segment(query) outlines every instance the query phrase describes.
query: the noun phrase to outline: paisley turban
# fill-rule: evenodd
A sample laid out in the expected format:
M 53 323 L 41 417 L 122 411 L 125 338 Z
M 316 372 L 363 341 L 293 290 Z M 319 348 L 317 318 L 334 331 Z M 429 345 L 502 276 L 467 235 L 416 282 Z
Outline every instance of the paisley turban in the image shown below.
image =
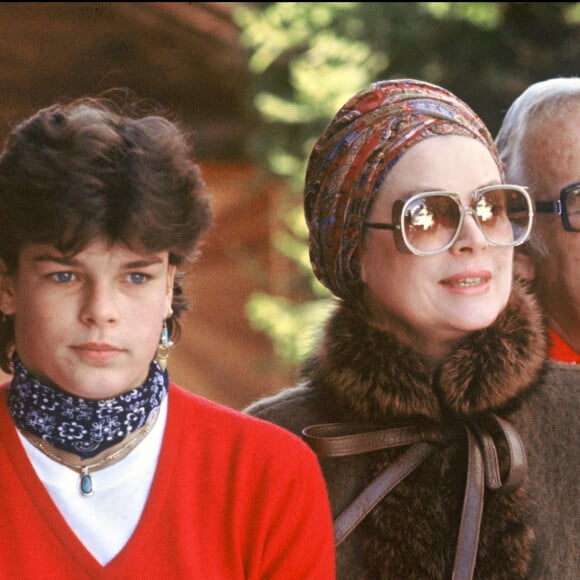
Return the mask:
M 445 89 L 426 82 L 409 79 L 376 82 L 353 96 L 336 114 L 314 146 L 307 165 L 304 195 L 304 210 L 309 233 L 309 254 L 314 273 L 318 279 L 338 297 L 345 299 L 353 298 L 360 283 L 359 268 L 355 256 L 362 234 L 365 216 L 373 199 L 388 173 L 407 150 L 424 139 L 435 136 L 458 135 L 470 137 L 482 143 L 493 157 L 503 178 L 503 168 L 491 136 L 484 123 L 467 104 Z

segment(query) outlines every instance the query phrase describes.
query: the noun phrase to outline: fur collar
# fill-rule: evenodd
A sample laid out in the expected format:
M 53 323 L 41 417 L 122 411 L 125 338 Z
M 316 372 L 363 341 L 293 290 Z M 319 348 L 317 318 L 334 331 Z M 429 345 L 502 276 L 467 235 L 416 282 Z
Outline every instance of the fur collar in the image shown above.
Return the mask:
M 305 367 L 305 376 L 318 383 L 340 407 L 349 420 L 381 421 L 387 418 L 425 417 L 438 420 L 466 417 L 490 411 L 507 411 L 521 399 L 538 377 L 546 357 L 547 343 L 541 312 L 536 300 L 522 284 L 515 282 L 507 307 L 489 328 L 470 334 L 433 374 L 422 357 L 411 348 L 400 343 L 391 333 L 382 331 L 368 325 L 360 311 L 345 303 L 340 303 L 327 324 L 321 346 L 318 352 Z

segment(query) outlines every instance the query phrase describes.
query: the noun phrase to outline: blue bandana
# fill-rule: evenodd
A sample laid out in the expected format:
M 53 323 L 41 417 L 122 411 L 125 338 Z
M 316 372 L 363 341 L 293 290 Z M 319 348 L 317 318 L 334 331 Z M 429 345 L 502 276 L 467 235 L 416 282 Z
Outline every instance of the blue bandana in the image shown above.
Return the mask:
M 167 394 L 168 386 L 168 373 L 161 369 L 156 360 L 152 361 L 147 379 L 141 386 L 113 398 L 98 400 L 79 397 L 54 387 L 45 385 L 30 375 L 15 353 L 13 357 L 14 375 L 9 387 L 8 398 L 9 411 L 19 429 L 31 433 L 59 449 L 72 453 L 83 459 L 90 458 L 119 443 L 126 437 L 146 424 L 157 410 Z

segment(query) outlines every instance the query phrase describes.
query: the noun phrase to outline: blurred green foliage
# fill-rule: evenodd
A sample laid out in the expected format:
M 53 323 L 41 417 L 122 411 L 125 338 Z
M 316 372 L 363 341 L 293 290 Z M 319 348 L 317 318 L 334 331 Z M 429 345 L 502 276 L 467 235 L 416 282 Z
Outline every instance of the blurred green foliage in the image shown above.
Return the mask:
M 409 77 L 423 79 L 448 88 L 472 106 L 482 117 L 494 135 L 511 101 L 530 83 L 554 76 L 580 75 L 580 3 L 404 2 L 282 2 L 241 4 L 235 15 L 244 42 L 251 52 L 250 66 L 255 78 L 253 102 L 265 123 L 255 150 L 256 160 L 288 181 L 287 195 L 279 203 L 284 226 L 274 238 L 275 248 L 295 263 L 300 288 L 293 287 L 286 296 L 255 295 L 250 300 L 247 311 L 252 324 L 270 336 L 281 359 L 294 366 L 305 359 L 331 304 L 330 294 L 312 277 L 308 256 L 306 227 L 303 220 L 301 191 L 307 159 L 314 142 L 340 106 L 353 94 L 374 80 Z

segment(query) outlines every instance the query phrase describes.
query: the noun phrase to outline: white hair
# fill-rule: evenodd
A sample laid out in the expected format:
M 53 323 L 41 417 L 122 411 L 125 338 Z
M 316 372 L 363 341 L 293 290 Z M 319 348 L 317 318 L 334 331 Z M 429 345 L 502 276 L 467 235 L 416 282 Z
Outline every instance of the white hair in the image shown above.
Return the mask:
M 512 104 L 506 114 L 495 140 L 505 171 L 507 181 L 529 187 L 533 198 L 534 190 L 539 184 L 535 183 L 534 178 L 526 157 L 526 141 L 528 134 L 532 128 L 539 128 L 550 123 L 555 119 L 564 118 L 573 107 L 580 107 L 580 77 L 557 77 L 535 83 L 529 86 Z M 545 255 L 547 250 L 537 235 L 532 235 L 529 240 L 529 247 L 538 253 Z

